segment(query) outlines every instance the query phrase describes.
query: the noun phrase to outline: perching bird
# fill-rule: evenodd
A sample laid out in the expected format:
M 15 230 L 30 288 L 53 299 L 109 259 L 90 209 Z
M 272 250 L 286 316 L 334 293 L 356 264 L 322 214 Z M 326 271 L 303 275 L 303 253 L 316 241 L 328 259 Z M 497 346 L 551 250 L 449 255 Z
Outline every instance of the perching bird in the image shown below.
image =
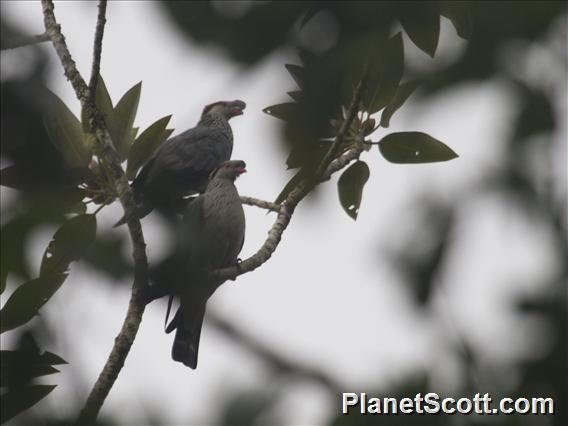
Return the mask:
M 246 105 L 242 100 L 216 102 L 206 106 L 203 110 L 200 120 L 196 126 L 164 142 L 144 165 L 131 185 L 133 189 L 137 206 L 137 213 L 139 218 L 146 216 L 155 208 L 167 213 L 175 212 L 182 203 L 184 196 L 201 193 L 205 190 L 209 176 L 213 170 L 223 162 L 230 159 L 233 147 L 233 134 L 228 121 L 234 116 L 242 115 Z M 127 221 L 124 216 L 115 226 L 119 226 Z
M 237 264 L 237 259 L 244 241 L 245 229 L 245 219 L 241 201 L 234 183 L 237 177 L 246 171 L 246 165 L 242 160 L 225 161 L 213 173 L 204 193 L 188 204 L 178 234 L 178 242 L 175 252 L 150 273 L 154 285 L 179 298 L 180 306 L 173 319 L 166 329 L 167 333 L 176 330 L 172 351 L 172 358 L 194 369 L 196 368 L 201 329 L 207 301 L 213 293 L 223 282 L 209 277 L 209 273 L 213 270 Z

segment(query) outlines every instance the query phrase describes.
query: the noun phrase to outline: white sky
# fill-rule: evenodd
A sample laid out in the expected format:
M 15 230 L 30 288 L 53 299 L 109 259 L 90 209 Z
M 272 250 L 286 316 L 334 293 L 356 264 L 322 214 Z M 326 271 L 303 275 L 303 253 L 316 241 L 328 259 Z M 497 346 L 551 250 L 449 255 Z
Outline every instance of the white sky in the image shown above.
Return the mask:
M 356 392 L 396 379 L 419 364 L 448 380 L 441 384 L 450 390 L 456 378 L 447 337 L 459 330 L 467 335 L 485 358 L 507 361 L 513 352 L 527 350 L 526 333 L 505 303 L 509 295 L 534 290 L 543 271 L 556 265 L 545 235 L 497 198 L 469 201 L 458 225 L 458 244 L 439 278 L 445 291 L 435 296 L 436 315 L 428 315 L 414 308 L 406 287 L 381 254 L 385 247 L 400 246 L 406 221 L 412 221 L 411 200 L 433 194 L 442 200 L 454 200 L 501 161 L 511 105 L 506 90 L 497 84 L 468 86 L 422 105 L 411 101 L 392 119 L 390 131 L 423 131 L 449 144 L 461 157 L 448 163 L 408 166 L 389 164 L 374 150 L 363 155 L 372 169 L 357 222 L 353 222 L 342 210 L 337 199 L 336 178 L 319 189 L 318 204 L 302 203 L 274 256 L 261 268 L 221 288 L 207 306 L 284 355 L 321 368 Z M 109 2 L 103 49 L 102 73 L 114 102 L 137 81 L 144 81 L 136 124 L 143 128 L 162 116 L 173 114 L 171 125 L 179 132 L 194 126 L 204 104 L 221 99 L 243 99 L 248 103 L 244 116 L 232 120 L 235 142 L 233 158 L 246 160 L 249 173 L 237 182 L 241 194 L 272 200 L 289 178 L 279 146 L 278 120 L 261 113 L 264 107 L 282 101 L 295 85 L 282 65 L 294 59 L 289 52 L 278 52 L 250 70 L 240 69 L 213 50 L 188 44 L 153 2 Z M 199 368 L 194 372 L 170 360 L 171 336 L 163 334 L 164 303 L 154 303 L 147 309 L 136 342 L 103 410 L 129 424 L 144 418 L 146 408 L 158 410 L 168 423 L 214 423 L 227 389 L 256 389 L 268 376 L 263 364 L 206 325 L 201 340 Z M 83 400 L 102 367 L 124 318 L 129 295 L 127 286 L 108 286 L 101 277 L 81 263 L 73 265 L 70 278 L 42 312 L 57 330 L 66 329 L 61 341 L 73 342 L 71 354 L 49 347 L 71 363 L 45 382 L 61 384 L 38 408 L 51 408 L 62 414 Z M 76 63 L 85 78 L 89 76 L 96 3 L 56 2 L 55 12 Z M 339 412 L 340 406 L 316 386 L 296 386 L 283 405 L 287 424 L 317 424 Z M 40 2 L 2 1 L 3 18 L 21 25 L 30 35 L 43 32 Z M 241 257 L 250 256 L 260 246 L 275 216 L 246 206 L 248 232 Z M 42 45 L 54 64 L 49 86 L 77 113 L 80 108 L 50 45 Z M 165 244 L 158 221 L 150 217 L 143 221 L 149 256 L 156 260 Z M 461 46 L 452 27 L 444 21 L 440 50 L 450 53 Z M 54 229 L 46 229 L 28 243 L 38 263 Z M 99 229 L 108 228 L 122 215 L 117 203 L 99 214 Z M 71 389 L 68 380 L 75 374 L 88 384 L 88 389 Z M 405 48 L 425 63 L 430 59 L 412 49 L 405 39 Z

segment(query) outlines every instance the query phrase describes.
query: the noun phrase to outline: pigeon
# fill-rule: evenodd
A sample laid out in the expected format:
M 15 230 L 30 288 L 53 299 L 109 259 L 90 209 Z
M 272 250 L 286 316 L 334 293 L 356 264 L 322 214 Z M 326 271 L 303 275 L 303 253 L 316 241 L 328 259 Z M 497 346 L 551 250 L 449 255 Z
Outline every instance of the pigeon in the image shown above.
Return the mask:
M 223 282 L 210 277 L 211 271 L 237 264 L 245 234 L 245 217 L 240 197 L 234 183 L 237 178 L 246 171 L 245 161 L 234 160 L 222 163 L 213 173 L 204 193 L 187 205 L 180 225 L 175 251 L 150 272 L 153 286 L 163 289 L 173 297 L 179 298 L 180 306 L 171 322 L 166 329 L 167 334 L 176 329 L 171 358 L 193 369 L 197 368 L 197 359 L 201 330 L 207 301 L 215 291 Z
M 186 205 L 184 197 L 201 193 L 205 190 L 209 176 L 214 169 L 222 163 L 230 159 L 233 147 L 233 136 L 229 121 L 234 116 L 242 115 L 246 105 L 241 99 L 233 101 L 221 101 L 205 106 L 200 120 L 196 126 L 164 142 L 144 165 L 132 183 L 136 205 L 136 212 L 139 218 L 143 218 L 155 208 L 168 215 L 175 214 Z M 122 217 L 114 226 L 120 226 L 126 222 L 126 217 Z

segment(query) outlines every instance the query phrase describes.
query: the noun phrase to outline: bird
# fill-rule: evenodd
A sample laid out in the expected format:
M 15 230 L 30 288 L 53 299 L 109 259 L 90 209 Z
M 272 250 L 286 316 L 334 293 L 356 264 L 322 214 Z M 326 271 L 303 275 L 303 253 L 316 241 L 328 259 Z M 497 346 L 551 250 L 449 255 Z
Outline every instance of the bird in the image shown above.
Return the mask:
M 176 329 L 171 355 L 173 359 L 193 369 L 197 368 L 198 351 L 202 325 L 208 299 L 223 282 L 210 276 L 211 271 L 238 264 L 238 257 L 243 245 L 245 234 L 245 217 L 239 194 L 235 186 L 235 180 L 246 171 L 246 163 L 240 160 L 231 160 L 223 163 L 213 172 L 205 191 L 188 204 L 179 225 L 178 240 L 172 253 L 150 271 L 150 275 L 153 287 L 164 289 L 164 294 L 170 294 L 170 304 L 172 297 L 178 297 L 180 305 L 174 317 L 166 329 L 167 334 Z
M 233 146 L 233 135 L 229 120 L 233 117 L 243 114 L 246 104 L 240 100 L 220 101 L 205 106 L 200 119 L 196 126 L 176 136 L 169 139 L 159 146 L 152 156 L 143 166 L 131 185 L 136 203 L 136 213 L 139 218 L 143 218 L 155 208 L 168 215 L 175 213 L 185 205 L 184 197 L 202 193 L 206 187 L 210 173 L 218 166 L 231 158 Z M 116 227 L 126 223 L 126 215 L 114 225 Z

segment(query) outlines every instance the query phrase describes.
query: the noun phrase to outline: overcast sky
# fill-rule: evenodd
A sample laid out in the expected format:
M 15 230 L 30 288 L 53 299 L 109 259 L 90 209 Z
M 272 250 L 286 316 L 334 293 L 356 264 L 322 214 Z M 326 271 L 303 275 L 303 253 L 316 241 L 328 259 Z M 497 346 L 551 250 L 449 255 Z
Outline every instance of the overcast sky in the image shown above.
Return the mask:
M 528 349 L 525 334 L 505 305 L 508 295 L 534 291 L 536 278 L 555 263 L 544 235 L 495 196 L 469 202 L 458 224 L 459 245 L 440 275 L 442 291 L 435 294 L 435 315 L 419 312 L 409 298 L 408 289 L 382 255 L 387 247 L 398 247 L 407 233 L 406 224 L 413 220 L 412 201 L 425 195 L 448 201 L 464 196 L 463 192 L 501 161 L 511 105 L 505 89 L 496 83 L 465 87 L 421 104 L 410 101 L 394 117 L 389 131 L 423 131 L 448 144 L 461 157 L 448 163 L 403 166 L 386 163 L 375 149 L 362 157 L 372 168 L 357 222 L 350 220 L 337 201 L 336 177 L 322 187 L 316 203 L 301 203 L 274 256 L 261 268 L 221 287 L 207 307 L 290 358 L 321 368 L 356 392 L 396 378 L 419 365 L 437 371 L 450 391 L 455 379 L 447 336 L 458 332 L 467 334 L 486 357 L 504 360 Z M 252 69 L 240 69 L 215 51 L 186 42 L 157 5 L 151 2 L 109 2 L 101 71 L 114 102 L 135 83 L 144 81 L 136 124 L 142 128 L 170 113 L 177 133 L 194 126 L 204 105 L 217 100 L 243 99 L 248 104 L 244 115 L 231 121 L 235 139 L 233 158 L 246 160 L 248 172 L 237 182 L 240 193 L 272 201 L 290 177 L 279 144 L 278 120 L 262 113 L 262 108 L 286 99 L 285 93 L 295 87 L 283 64 L 294 60 L 294 52 L 278 51 Z M 149 305 L 132 351 L 102 411 L 128 422 L 143 418 L 145 409 L 158 409 L 166 421 L 210 423 L 216 419 L 215 408 L 229 389 L 253 389 L 266 379 L 265 365 L 205 324 L 201 340 L 199 367 L 195 372 L 170 359 L 172 335 L 163 333 L 164 302 Z M 39 405 L 62 411 L 82 402 L 104 363 L 125 315 L 130 287 L 105 285 L 106 278 L 77 262 L 64 286 L 41 312 L 57 330 L 65 329 L 63 339 L 74 343 L 71 353 L 48 347 L 71 363 L 48 380 L 61 385 Z M 56 2 L 55 13 L 82 76 L 89 76 L 96 3 L 66 2 Z M 338 411 L 327 404 L 338 404 L 315 386 L 297 387 L 284 406 L 294 407 L 285 414 L 289 423 L 317 424 Z M 2 16 L 34 35 L 43 32 L 41 5 L 35 1 L 2 1 Z M 246 206 L 247 234 L 241 257 L 246 258 L 259 248 L 275 216 Z M 76 114 L 80 107 L 50 45 L 43 46 L 53 63 L 49 85 Z M 167 244 L 158 220 L 150 216 L 142 221 L 150 259 L 157 259 Z M 443 18 L 440 56 L 458 52 L 462 45 L 451 25 Z M 37 265 L 54 228 L 45 228 L 28 243 Z M 99 214 L 99 229 L 109 228 L 123 214 L 117 202 Z M 414 61 L 426 63 L 431 60 L 405 40 L 405 49 Z M 72 374 L 80 376 L 88 388 L 76 390 L 67 385 Z M 383 129 L 372 137 L 376 141 L 385 133 Z

